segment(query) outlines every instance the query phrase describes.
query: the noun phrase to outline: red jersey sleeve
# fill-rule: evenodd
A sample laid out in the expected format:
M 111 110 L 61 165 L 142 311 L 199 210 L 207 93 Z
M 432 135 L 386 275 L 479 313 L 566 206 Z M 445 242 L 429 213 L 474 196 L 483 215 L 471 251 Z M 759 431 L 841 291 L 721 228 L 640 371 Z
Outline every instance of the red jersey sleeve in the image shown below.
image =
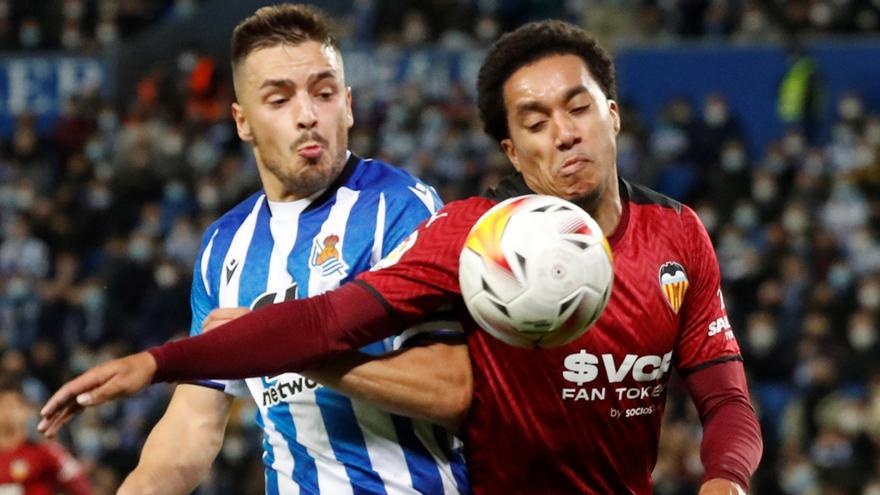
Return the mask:
M 693 210 L 685 206 L 682 212 L 682 219 L 685 237 L 689 244 L 687 275 L 689 282 L 682 309 L 681 331 L 676 352 L 677 366 L 685 375 L 716 363 L 740 359 L 740 350 L 730 325 L 724 305 L 720 284 L 720 273 L 717 258 L 709 237 L 701 221 Z
M 372 270 L 361 274 L 356 279 L 360 284 L 365 285 L 392 311 L 409 321 L 418 321 L 449 302 L 450 296 L 460 296 L 460 290 L 458 273 L 460 253 L 471 228 L 482 215 L 494 205 L 493 201 L 483 198 L 472 198 L 451 203 L 435 213 Z

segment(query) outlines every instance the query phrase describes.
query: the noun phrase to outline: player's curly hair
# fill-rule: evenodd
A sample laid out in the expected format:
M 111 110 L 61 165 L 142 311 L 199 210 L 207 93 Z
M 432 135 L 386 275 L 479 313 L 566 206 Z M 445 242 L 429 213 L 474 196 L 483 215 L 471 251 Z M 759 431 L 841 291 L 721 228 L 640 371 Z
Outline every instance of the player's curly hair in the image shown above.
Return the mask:
M 509 136 L 506 108 L 503 93 L 503 85 L 517 70 L 549 55 L 572 54 L 581 57 L 607 98 L 616 99 L 615 72 L 611 56 L 590 34 L 574 25 L 559 20 L 548 20 L 525 24 L 517 29 L 504 35 L 492 45 L 479 72 L 477 84 L 478 94 L 477 102 L 480 115 L 486 133 L 499 142 Z
M 231 61 L 233 70 L 253 51 L 282 44 L 296 45 L 308 41 L 315 41 L 332 47 L 338 52 L 340 51 L 339 42 L 333 33 L 327 18 L 321 10 L 312 6 L 297 4 L 283 4 L 260 8 L 252 15 L 241 21 L 233 30 L 231 45 Z

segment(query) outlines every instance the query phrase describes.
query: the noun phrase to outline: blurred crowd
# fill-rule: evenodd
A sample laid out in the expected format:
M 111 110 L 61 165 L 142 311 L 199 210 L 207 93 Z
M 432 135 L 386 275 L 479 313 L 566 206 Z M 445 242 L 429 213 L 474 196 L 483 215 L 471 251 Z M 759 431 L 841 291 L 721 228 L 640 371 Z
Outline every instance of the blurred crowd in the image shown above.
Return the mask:
M 500 34 L 528 21 L 553 17 L 580 24 L 594 32 L 610 47 L 620 43 L 705 39 L 747 42 L 781 41 L 789 34 L 810 35 L 850 35 L 880 32 L 880 6 L 876 1 L 862 0 L 616 0 L 439 0 L 428 2 L 413 2 L 409 0 L 352 0 L 352 7 L 342 19 L 348 27 L 350 39 L 409 45 L 433 43 L 452 48 L 467 46 L 485 46 Z
M 713 93 L 701 101 L 673 99 L 655 121 L 642 121 L 638 109 L 622 104 L 623 129 L 618 140 L 618 168 L 624 177 L 651 186 L 692 206 L 704 221 L 717 248 L 729 315 L 743 352 L 765 437 L 765 457 L 754 483 L 753 493 L 878 495 L 880 491 L 880 240 L 880 108 L 867 108 L 858 94 L 843 94 L 835 104 L 835 118 L 829 139 L 818 140 L 795 125 L 757 154 L 750 153 L 745 133 L 723 94 Z M 210 59 L 185 52 L 174 67 L 148 68 L 126 108 L 117 108 L 92 92 L 69 99 L 51 133 L 38 133 L 33 116 L 19 115 L 13 135 L 0 141 L 0 373 L 20 378 L 36 404 L 67 379 L 101 361 L 188 333 L 190 274 L 205 226 L 260 186 L 249 149 L 240 143 L 228 114 L 231 86 Z M 838 1 L 827 19 L 828 1 L 772 2 L 758 10 L 754 2 L 530 1 L 431 2 L 406 10 L 395 1 L 354 1 L 347 27 L 362 36 L 393 43 L 445 43 L 453 39 L 480 44 L 529 16 L 557 16 L 612 29 L 596 19 L 604 9 L 628 9 L 640 23 L 653 23 L 661 37 L 712 35 L 719 28 L 732 37 L 757 25 L 752 16 L 780 15 L 818 30 L 851 29 L 859 16 L 836 22 L 839 12 L 866 8 L 876 16 L 878 2 Z M 356 125 L 349 136 L 352 151 L 402 165 L 436 187 L 446 202 L 481 192 L 511 167 L 483 131 L 468 88 L 452 85 L 444 96 L 428 95 L 419 85 L 403 85 L 393 91 L 355 90 Z M 164 410 L 170 388 L 156 386 L 134 399 L 87 411 L 65 431 L 63 440 L 85 462 L 100 493 L 110 493 L 135 463 L 146 434 Z M 694 493 L 700 479 L 699 422 L 680 385 L 672 385 L 655 478 L 658 495 Z M 224 447 L 201 493 L 262 493 L 259 437 L 253 404 L 237 403 Z M 61 15 L 68 20 L 89 11 L 88 43 L 100 42 L 96 18 L 139 27 L 188 8 L 191 2 L 64 1 Z M 0 18 L 20 20 L 8 47 L 27 48 L 20 36 L 30 4 L 0 0 Z M 42 36 L 45 48 L 64 46 L 63 37 Z M 454 8 L 472 9 L 455 21 L 443 16 Z M 643 37 L 652 30 L 630 26 Z
M 90 53 L 112 46 L 150 26 L 162 21 L 189 16 L 201 0 L 53 0 L 36 2 L 24 0 L 0 0 L 0 50 L 61 50 Z
M 338 17 L 344 29 L 344 38 L 357 42 L 378 42 L 409 46 L 429 43 L 454 48 L 486 45 L 502 33 L 530 20 L 554 17 L 581 24 L 597 34 L 610 46 L 620 42 L 669 41 L 681 39 L 733 40 L 745 42 L 780 41 L 788 34 L 814 35 L 819 34 L 852 35 L 880 32 L 880 3 L 870 0 L 611 0 L 436 0 L 429 2 L 415 2 L 411 0 L 336 0 L 331 3 L 344 13 Z M 62 50 L 94 52 L 117 43 L 156 23 L 189 17 L 205 0 L 53 0 L 38 2 L 22 0 L 0 0 L 0 50 Z

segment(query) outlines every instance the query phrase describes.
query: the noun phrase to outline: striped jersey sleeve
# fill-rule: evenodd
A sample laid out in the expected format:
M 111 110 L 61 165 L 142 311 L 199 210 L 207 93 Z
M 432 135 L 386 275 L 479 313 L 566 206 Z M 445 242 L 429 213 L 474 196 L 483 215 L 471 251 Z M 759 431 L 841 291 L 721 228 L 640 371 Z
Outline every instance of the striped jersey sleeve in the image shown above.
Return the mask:
M 221 219 L 214 223 L 206 230 L 194 268 L 190 299 L 192 314 L 190 330 L 190 336 L 202 334 L 202 324 L 210 312 L 220 307 L 218 291 L 219 283 L 211 268 L 217 263 L 216 242 L 221 231 Z M 222 391 L 230 395 L 246 398 L 249 394 L 244 380 L 202 380 L 194 383 L 196 384 Z

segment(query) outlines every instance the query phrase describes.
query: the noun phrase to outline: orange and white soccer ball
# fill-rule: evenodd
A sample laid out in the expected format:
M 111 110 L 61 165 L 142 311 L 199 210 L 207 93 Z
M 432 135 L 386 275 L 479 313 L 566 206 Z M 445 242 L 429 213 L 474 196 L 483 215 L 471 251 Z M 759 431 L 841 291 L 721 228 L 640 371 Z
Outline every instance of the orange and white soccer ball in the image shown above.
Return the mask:
M 538 195 L 530 195 L 508 199 L 492 207 L 472 227 L 460 256 L 459 277 L 462 295 L 470 313 L 478 324 L 491 335 L 511 345 L 534 348 L 556 347 L 572 341 L 583 334 L 597 321 L 608 302 L 612 291 L 613 269 L 611 250 L 600 228 L 593 218 L 578 206 L 557 197 Z

